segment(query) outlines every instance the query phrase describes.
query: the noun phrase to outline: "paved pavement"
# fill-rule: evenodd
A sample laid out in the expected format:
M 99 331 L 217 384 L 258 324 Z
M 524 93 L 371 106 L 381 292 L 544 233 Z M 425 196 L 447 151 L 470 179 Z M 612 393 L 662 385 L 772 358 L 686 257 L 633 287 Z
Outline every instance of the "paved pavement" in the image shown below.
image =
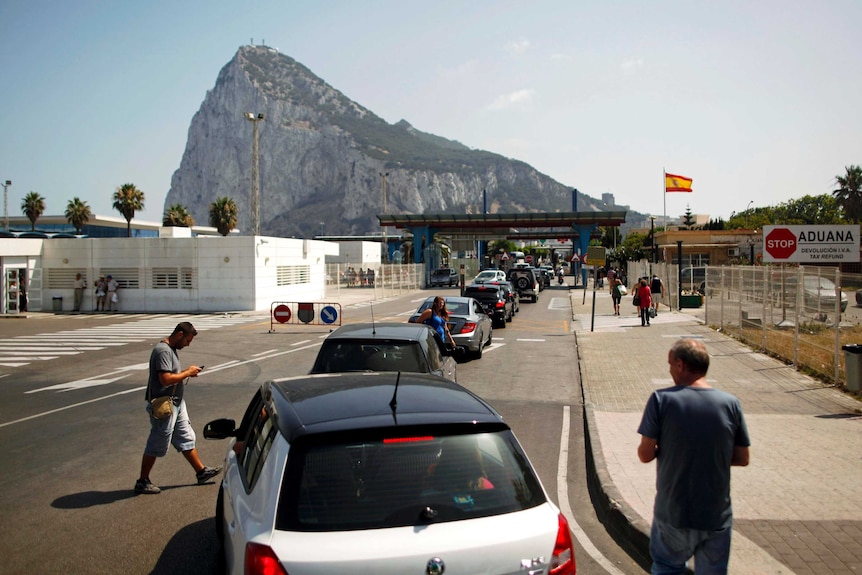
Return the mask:
M 707 378 L 710 384 L 740 398 L 752 438 L 750 466 L 732 468 L 734 527 L 730 572 L 736 574 L 787 574 L 862 573 L 862 402 L 857 398 L 817 381 L 702 324 L 702 310 L 667 311 L 665 306 L 649 327 L 643 327 L 629 297 L 624 298 L 620 316 L 613 316 L 612 301 L 606 289 L 596 291 L 594 316 L 592 288 L 585 293 L 581 290 L 570 291 L 589 436 L 599 511 L 609 528 L 618 531 L 641 557 L 648 557 L 648 536 L 655 493 L 655 463 L 641 464 L 635 454 L 640 437 L 636 432 L 644 406 L 652 390 L 672 385 L 666 355 L 673 342 L 680 337 L 700 338 L 709 350 L 711 362 Z

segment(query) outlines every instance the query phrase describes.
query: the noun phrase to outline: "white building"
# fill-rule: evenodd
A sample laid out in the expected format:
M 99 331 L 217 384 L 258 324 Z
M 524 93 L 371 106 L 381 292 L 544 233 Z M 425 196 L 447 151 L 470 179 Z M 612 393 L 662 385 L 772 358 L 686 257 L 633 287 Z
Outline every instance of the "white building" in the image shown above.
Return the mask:
M 21 311 L 69 311 L 73 309 L 75 274 L 81 273 L 86 283 L 82 311 L 92 311 L 95 307 L 94 281 L 101 276 L 112 275 L 119 283 L 119 310 L 125 312 L 163 313 L 181 312 L 186 313 L 261 310 L 269 310 L 274 301 L 318 301 L 324 297 L 326 256 L 339 256 L 339 244 L 314 240 L 253 236 L 192 236 L 187 228 L 161 228 L 159 238 L 0 238 L 0 269 L 2 273 L 2 313 L 14 313 Z

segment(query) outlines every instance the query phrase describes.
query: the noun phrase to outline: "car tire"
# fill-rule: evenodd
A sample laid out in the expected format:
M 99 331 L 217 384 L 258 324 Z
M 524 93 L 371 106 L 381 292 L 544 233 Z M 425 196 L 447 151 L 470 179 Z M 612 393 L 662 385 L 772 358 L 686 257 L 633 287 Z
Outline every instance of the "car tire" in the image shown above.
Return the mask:
M 480 342 L 478 349 L 472 353 L 472 357 L 477 360 L 481 359 L 483 355 L 484 346 L 485 344 L 484 342 Z
M 529 288 L 529 281 L 527 277 L 521 277 L 517 279 L 516 286 L 521 290 L 525 290 Z
M 511 322 L 513 318 L 514 314 L 513 310 L 512 312 L 511 312 L 507 315 L 506 320 L 507 322 Z

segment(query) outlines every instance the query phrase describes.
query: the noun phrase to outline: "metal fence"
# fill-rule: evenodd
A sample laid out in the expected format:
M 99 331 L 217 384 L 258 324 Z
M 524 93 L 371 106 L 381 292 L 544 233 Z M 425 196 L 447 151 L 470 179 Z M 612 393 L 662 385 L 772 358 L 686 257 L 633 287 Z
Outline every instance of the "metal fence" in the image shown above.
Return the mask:
M 862 287 L 862 277 L 858 274 L 842 274 L 837 268 L 823 267 L 736 266 L 732 267 L 707 267 L 702 286 L 705 320 L 708 325 L 767 353 L 785 360 L 798 368 L 838 385 L 847 385 L 846 354 L 841 350 L 844 345 L 862 343 L 862 308 L 857 306 L 856 290 Z
M 342 289 L 354 289 L 373 290 L 373 299 L 380 299 L 394 295 L 399 295 L 422 288 L 425 284 L 424 269 L 421 264 L 376 264 L 365 268 L 343 264 L 326 264 L 326 272 L 327 295 L 338 295 Z
M 659 275 L 665 286 L 663 303 L 675 309 L 703 307 L 703 316 L 707 325 L 788 363 L 827 382 L 847 386 L 846 352 L 842 346 L 862 343 L 862 291 L 856 296 L 862 285 L 862 274 L 842 274 L 836 267 L 800 266 L 727 266 L 683 267 L 682 280 L 679 279 L 679 266 L 663 263 L 629 262 L 626 268 L 628 287 L 634 286 L 639 278 Z

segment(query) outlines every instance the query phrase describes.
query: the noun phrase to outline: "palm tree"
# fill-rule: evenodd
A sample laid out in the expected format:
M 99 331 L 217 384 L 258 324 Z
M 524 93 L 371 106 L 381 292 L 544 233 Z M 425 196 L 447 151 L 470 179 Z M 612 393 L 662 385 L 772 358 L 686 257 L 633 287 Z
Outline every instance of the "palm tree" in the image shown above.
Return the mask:
M 173 204 L 166 210 L 163 216 L 163 226 L 170 227 L 191 227 L 195 225 L 193 217 L 191 216 L 186 207 L 180 204 Z
M 22 212 L 31 221 L 31 231 L 35 231 L 35 224 L 38 219 L 45 211 L 45 200 L 41 195 L 31 190 L 24 198 L 21 205 Z
M 119 187 L 113 195 L 113 208 L 120 212 L 127 222 L 127 237 L 131 237 L 131 222 L 137 210 L 142 210 L 144 207 L 145 194 L 132 183 L 126 183 Z
M 836 176 L 836 182 L 840 187 L 832 192 L 837 202 L 842 208 L 849 219 L 855 223 L 859 223 L 862 219 L 862 167 L 854 165 L 845 167 L 846 172 L 845 176 Z
M 88 204 L 76 197 L 68 202 L 65 212 L 65 216 L 67 220 L 75 229 L 77 235 L 81 235 L 83 226 L 87 224 L 92 213 Z
M 234 200 L 227 197 L 217 197 L 215 201 L 210 205 L 209 212 L 209 222 L 210 226 L 215 227 L 222 236 L 226 236 L 236 227 L 238 219 L 238 209 Z

